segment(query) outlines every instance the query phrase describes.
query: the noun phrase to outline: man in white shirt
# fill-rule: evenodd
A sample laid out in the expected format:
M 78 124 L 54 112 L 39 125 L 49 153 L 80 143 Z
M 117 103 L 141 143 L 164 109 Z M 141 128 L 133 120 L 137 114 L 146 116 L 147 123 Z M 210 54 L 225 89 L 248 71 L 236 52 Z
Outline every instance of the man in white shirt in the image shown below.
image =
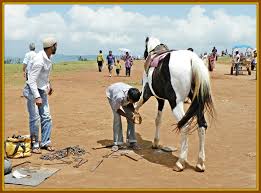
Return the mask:
M 30 134 L 32 142 L 32 153 L 41 153 L 40 149 L 45 149 L 49 151 L 54 151 L 54 147 L 51 144 L 51 138 L 52 122 L 49 108 L 48 99 L 47 95 L 51 95 L 53 91 L 49 81 L 49 76 L 52 68 L 52 64 L 50 59 L 51 55 L 55 54 L 57 47 L 57 42 L 54 38 L 50 37 L 43 40 L 43 46 L 44 50 L 41 50 L 34 58 L 33 63 L 29 71 L 28 75 L 27 88 L 24 89 L 24 95 L 27 99 L 27 103 L 29 115 Z M 39 144 L 39 129 L 41 123 L 41 144 Z
M 135 126 L 133 117 L 134 113 L 134 108 L 133 104 L 137 102 L 140 98 L 141 94 L 139 90 L 130 86 L 130 85 L 124 83 L 118 82 L 120 83 L 115 83 L 109 86 L 106 91 L 106 95 L 108 99 L 114 116 L 113 121 L 113 134 L 114 146 L 118 146 L 119 147 L 123 145 L 123 138 L 122 127 L 121 116 L 125 117 L 127 120 L 127 134 L 126 138 L 130 148 L 135 149 L 140 149 L 140 148 L 137 144 L 137 142 L 135 134 Z
M 236 50 L 235 52 L 234 59 L 233 57 L 234 60 L 234 64 L 236 69 L 236 73 L 239 69 L 240 59 L 241 57 L 238 50 Z M 237 76 L 237 73 L 236 74 Z
M 35 45 L 34 43 L 30 43 L 29 45 L 29 49 L 30 51 L 26 53 L 23 61 L 23 70 L 24 76 L 26 79 L 27 81 L 28 79 L 28 73 L 31 67 L 33 61 L 33 57 L 34 58 L 36 54 L 35 49 Z

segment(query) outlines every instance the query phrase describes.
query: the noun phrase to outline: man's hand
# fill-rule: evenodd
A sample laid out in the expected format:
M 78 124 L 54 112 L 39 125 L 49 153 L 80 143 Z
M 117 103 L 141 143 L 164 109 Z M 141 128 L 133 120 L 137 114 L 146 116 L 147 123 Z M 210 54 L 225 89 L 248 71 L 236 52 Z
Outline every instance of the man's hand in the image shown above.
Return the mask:
M 54 91 L 51 86 L 48 90 L 48 95 L 51 95 Z
M 141 115 L 137 112 L 134 112 L 134 113 L 132 118 L 134 123 L 137 124 L 141 124 L 142 123 L 142 119 Z
M 41 106 L 42 105 L 42 101 L 41 97 L 39 97 L 35 99 L 35 102 L 37 106 Z
M 134 122 L 134 115 L 130 116 L 131 117 L 127 116 L 126 115 L 126 119 L 132 122 L 133 124 Z

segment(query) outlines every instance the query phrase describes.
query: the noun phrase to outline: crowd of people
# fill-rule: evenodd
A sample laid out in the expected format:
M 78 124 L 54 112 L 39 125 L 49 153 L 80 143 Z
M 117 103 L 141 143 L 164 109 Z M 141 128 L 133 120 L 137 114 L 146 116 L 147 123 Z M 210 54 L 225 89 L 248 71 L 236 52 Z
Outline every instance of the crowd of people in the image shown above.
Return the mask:
M 98 56 L 97 54 L 97 59 L 98 71 L 101 72 L 102 72 L 103 66 L 105 63 L 105 61 L 108 69 L 109 75 L 110 78 L 112 76 L 112 72 L 115 67 L 115 72 L 117 76 L 119 76 L 121 72 L 122 68 L 122 61 L 124 62 L 125 68 L 125 76 L 126 76 L 130 77 L 131 73 L 131 69 L 133 65 L 134 58 L 131 56 L 129 52 L 125 52 L 125 55 L 120 58 L 116 59 L 117 58 L 113 55 L 111 49 L 109 52 L 107 56 L 106 57 L 106 62 L 104 59 L 102 52 L 102 50 L 100 50 Z

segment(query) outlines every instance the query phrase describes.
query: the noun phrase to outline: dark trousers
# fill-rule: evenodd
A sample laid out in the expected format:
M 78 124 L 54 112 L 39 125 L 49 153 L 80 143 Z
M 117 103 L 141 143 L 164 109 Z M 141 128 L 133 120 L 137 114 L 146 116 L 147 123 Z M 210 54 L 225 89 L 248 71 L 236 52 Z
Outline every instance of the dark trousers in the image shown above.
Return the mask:
M 130 76 L 131 70 L 131 68 L 127 68 L 126 66 L 126 76 Z
M 100 73 L 102 71 L 102 67 L 103 65 L 102 61 L 98 61 L 98 69 Z
M 120 73 L 120 69 L 116 69 L 116 74 L 119 75 Z

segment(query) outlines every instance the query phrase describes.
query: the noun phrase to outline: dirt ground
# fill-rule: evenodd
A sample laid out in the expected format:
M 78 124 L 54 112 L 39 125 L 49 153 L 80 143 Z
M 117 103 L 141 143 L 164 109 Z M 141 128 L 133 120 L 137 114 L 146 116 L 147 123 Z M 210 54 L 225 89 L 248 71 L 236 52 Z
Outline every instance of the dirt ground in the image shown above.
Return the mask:
M 205 173 L 199 173 L 194 170 L 198 154 L 198 136 L 196 131 L 189 136 L 189 152 L 187 169 L 179 173 L 172 170 L 179 154 L 180 140 L 180 135 L 172 131 L 175 120 L 167 103 L 163 112 L 163 120 L 161 130 L 161 144 L 165 146 L 177 147 L 178 151 L 171 153 L 167 153 L 151 149 L 155 131 L 155 120 L 157 109 L 157 102 L 155 98 L 151 98 L 140 110 L 144 122 L 136 127 L 137 140 L 143 149 L 135 152 L 144 158 L 138 161 L 134 161 L 124 156 L 105 159 L 95 172 L 90 172 L 90 170 L 102 156 L 107 153 L 110 149 L 91 150 L 94 146 L 112 143 L 112 113 L 105 94 L 106 87 L 113 83 L 121 81 L 141 88 L 142 66 L 142 61 L 136 61 L 130 78 L 123 76 L 126 70 L 122 70 L 120 77 L 109 77 L 106 67 L 100 74 L 96 69 L 53 76 L 52 81 L 55 91 L 49 99 L 53 123 L 52 142 L 57 150 L 70 146 L 78 145 L 91 153 L 84 156 L 90 161 L 78 168 L 74 168 L 73 164 L 67 165 L 53 165 L 49 167 L 62 169 L 36 187 L 36 189 L 55 188 L 70 189 L 105 188 L 143 188 L 152 189 L 156 188 L 179 189 L 195 189 L 199 188 L 226 189 L 256 188 L 257 176 L 257 158 L 256 101 L 256 72 L 253 71 L 251 77 L 244 71 L 244 75 L 234 76 L 229 75 L 230 66 L 218 63 L 215 70 L 211 73 L 212 87 L 217 115 L 215 120 L 208 128 L 206 138 L 206 169 Z M 22 88 L 5 86 L 5 111 L 4 115 L 5 125 L 5 137 L 15 134 L 29 134 L 28 117 L 25 98 L 20 97 Z M 28 158 L 12 160 L 13 164 L 28 160 L 34 163 L 47 163 L 51 162 L 39 159 L 39 155 L 35 154 Z M 5 189 L 22 188 L 32 188 L 27 186 L 5 185 Z M 124 138 L 126 133 L 126 122 L 123 118 Z

